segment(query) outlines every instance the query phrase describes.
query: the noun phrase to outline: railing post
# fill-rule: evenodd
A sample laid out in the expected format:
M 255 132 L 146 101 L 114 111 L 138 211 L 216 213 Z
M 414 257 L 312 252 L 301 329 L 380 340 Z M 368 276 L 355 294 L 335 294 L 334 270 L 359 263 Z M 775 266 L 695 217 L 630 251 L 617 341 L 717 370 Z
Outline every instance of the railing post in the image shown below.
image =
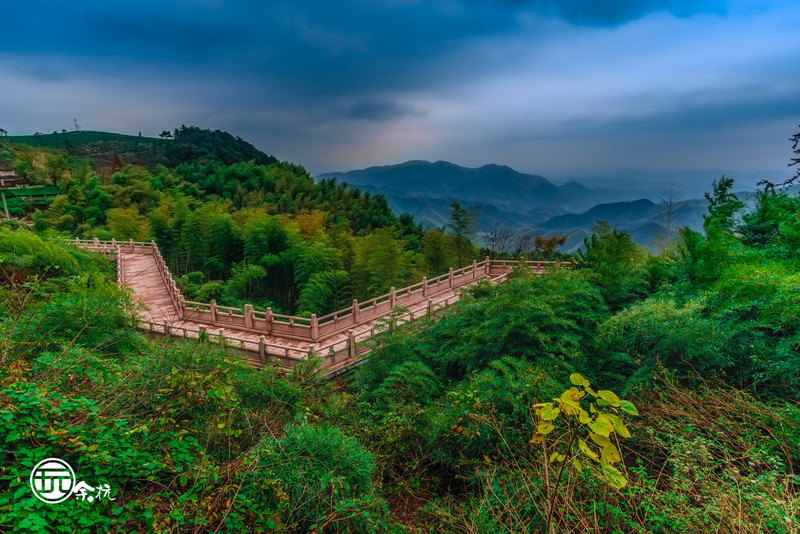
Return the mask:
M 389 299 L 390 305 L 390 309 L 394 309 L 394 308 L 396 304 L 396 291 L 394 287 L 391 287 L 390 290 L 390 301 Z
M 167 319 L 165 319 L 163 324 L 164 328 L 164 334 L 167 336 L 171 335 L 170 321 Z
M 319 329 L 318 320 L 316 314 L 311 314 L 311 337 L 313 341 L 317 341 L 319 334 Z
M 262 365 L 266 363 L 266 342 L 265 338 L 262 334 L 259 338 L 259 345 L 258 343 L 259 351 L 259 358 Z
M 477 261 L 475 260 L 473 260 L 472 265 L 472 278 L 473 280 L 477 278 Z
M 185 307 L 185 300 L 183 295 L 179 293 L 178 298 L 178 314 L 181 319 L 184 319 Z
M 211 300 L 210 304 L 210 308 L 211 320 L 212 324 L 215 324 L 217 320 L 217 307 L 216 300 Z
M 421 284 L 422 284 L 422 294 L 423 298 L 428 296 L 427 295 L 428 289 L 428 284 L 427 277 L 423 276 Z
M 112 247 L 116 249 L 117 247 L 115 238 L 112 238 Z
M 449 288 L 453 288 L 454 280 L 453 268 L 451 267 L 450 266 L 448 274 L 448 278 Z
M 356 356 L 356 345 L 355 338 L 353 330 L 348 330 L 348 357 L 353 360 Z
M 93 243 L 95 247 L 99 247 L 100 246 L 99 242 L 99 238 L 95 237 L 94 239 L 93 237 Z
M 490 274 L 490 260 L 489 256 L 486 256 L 485 259 L 485 274 L 488 275 Z
M 265 316 L 266 330 L 268 334 L 272 332 L 273 320 L 273 314 L 270 306 L 266 310 Z
M 359 314 L 360 316 L 359 304 L 357 299 L 353 299 L 353 304 L 352 302 L 353 310 L 352 315 L 354 324 L 358 324 L 360 319 Z
M 306 359 L 308 359 L 312 354 L 316 354 L 317 350 L 317 345 L 313 343 L 311 344 L 310 344 L 308 348 L 308 352 L 306 354 Z
M 244 304 L 244 319 L 246 328 L 253 328 L 253 307 L 249 304 Z
M 117 275 L 119 285 L 124 285 L 125 281 L 124 270 L 124 265 L 123 261 L 119 247 L 116 247 Z
M 427 312 L 430 318 L 431 317 L 433 316 L 433 303 L 432 299 L 428 299 L 427 304 Z

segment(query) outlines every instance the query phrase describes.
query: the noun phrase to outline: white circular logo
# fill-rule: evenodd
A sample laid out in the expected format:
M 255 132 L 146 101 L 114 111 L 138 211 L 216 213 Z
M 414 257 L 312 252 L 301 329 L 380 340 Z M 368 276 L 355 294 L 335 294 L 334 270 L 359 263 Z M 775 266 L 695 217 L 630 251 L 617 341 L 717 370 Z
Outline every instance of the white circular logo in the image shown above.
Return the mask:
M 57 458 L 48 458 L 38 463 L 32 470 L 30 478 L 30 486 L 35 496 L 40 500 L 47 503 L 54 504 L 60 503 L 69 498 L 75 485 L 76 480 L 73 470 L 69 464 Z

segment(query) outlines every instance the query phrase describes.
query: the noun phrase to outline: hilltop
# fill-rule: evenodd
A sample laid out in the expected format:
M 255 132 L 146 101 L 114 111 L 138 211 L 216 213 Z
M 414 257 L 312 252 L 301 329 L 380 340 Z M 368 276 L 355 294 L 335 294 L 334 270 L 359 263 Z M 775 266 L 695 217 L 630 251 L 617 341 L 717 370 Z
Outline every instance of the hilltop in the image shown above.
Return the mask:
M 227 164 L 244 161 L 253 161 L 258 164 L 267 165 L 279 161 L 275 157 L 267 154 L 242 139 L 227 132 L 183 125 L 171 131 L 165 130 L 159 138 L 99 131 L 67 131 L 6 137 L 11 143 L 44 149 L 63 150 L 69 155 L 86 159 L 101 176 L 109 176 L 127 164 L 132 164 L 150 168 L 160 165 L 173 167 L 186 162 L 215 160 Z

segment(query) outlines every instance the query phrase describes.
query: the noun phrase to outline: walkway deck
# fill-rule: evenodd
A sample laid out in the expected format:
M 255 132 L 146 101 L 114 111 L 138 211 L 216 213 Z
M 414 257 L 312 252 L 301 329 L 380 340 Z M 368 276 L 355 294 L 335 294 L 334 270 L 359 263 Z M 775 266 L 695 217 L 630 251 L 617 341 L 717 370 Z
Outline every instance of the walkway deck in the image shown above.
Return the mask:
M 386 317 L 399 306 L 406 310 L 398 319 L 403 323 L 427 315 L 434 315 L 459 300 L 463 288 L 483 278 L 496 282 L 505 278 L 516 262 L 486 260 L 458 270 L 450 269 L 448 274 L 396 291 L 364 303 L 353 302 L 353 306 L 318 319 L 315 315 L 310 319 L 272 314 L 271 310 L 256 312 L 248 305 L 241 309 L 217 306 L 215 302 L 207 303 L 186 302 L 180 293 L 155 243 L 74 240 L 74 244 L 100 252 L 117 261 L 117 275 L 119 283 L 129 286 L 146 309 L 139 313 L 139 326 L 156 334 L 198 339 L 203 334 L 212 341 L 222 342 L 240 350 L 255 367 L 274 362 L 288 369 L 313 354 L 323 357 L 322 368 L 327 375 L 337 374 L 357 362 L 370 349 L 363 343 L 384 327 Z M 553 262 L 529 262 L 529 267 L 539 274 Z

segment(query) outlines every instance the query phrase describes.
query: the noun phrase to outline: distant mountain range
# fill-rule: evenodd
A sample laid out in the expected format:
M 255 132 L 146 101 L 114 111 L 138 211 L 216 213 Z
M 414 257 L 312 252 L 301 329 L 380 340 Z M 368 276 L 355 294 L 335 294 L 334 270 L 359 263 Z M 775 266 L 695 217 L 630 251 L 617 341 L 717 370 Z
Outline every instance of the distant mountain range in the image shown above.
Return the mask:
M 466 168 L 447 162 L 411 161 L 397 165 L 375 167 L 343 173 L 322 174 L 320 178 L 335 178 L 353 185 L 366 186 L 394 196 L 419 199 L 458 199 L 462 201 L 490 204 L 502 210 L 524 211 L 536 207 L 560 207 L 565 208 L 590 199 L 594 193 L 577 183 L 570 183 L 558 186 L 541 176 L 521 173 L 507 166 L 491 164 L 476 168 Z
M 681 199 L 702 198 L 704 193 L 711 190 L 712 182 L 724 175 L 734 179 L 737 191 L 750 192 L 755 190 L 757 182 L 763 179 L 768 179 L 774 182 L 784 180 L 793 175 L 785 170 L 753 172 L 747 173 L 722 169 L 677 171 L 640 171 L 633 168 L 603 174 L 575 174 L 555 177 L 550 180 L 557 184 L 561 183 L 576 182 L 590 185 L 593 190 L 599 190 L 623 196 L 617 200 L 632 200 L 631 195 L 636 195 L 635 198 L 648 198 L 654 201 L 664 196 L 666 189 L 672 188 Z
M 669 184 L 673 184 L 672 231 L 681 226 L 700 229 L 707 204 L 701 193 L 711 189 L 711 182 L 724 174 L 742 180 L 737 186 L 752 191 L 756 181 L 762 177 L 775 177 L 781 173 L 762 173 L 751 175 L 721 171 L 697 171 L 673 173 L 652 173 L 630 170 L 599 176 L 586 176 L 578 179 L 593 184 L 591 188 L 570 177 L 558 185 L 539 175 L 521 173 L 507 166 L 492 164 L 476 168 L 466 168 L 448 162 L 409 161 L 403 164 L 373 167 L 341 173 L 319 174 L 318 179 L 332 178 L 384 196 L 396 213 L 409 212 L 426 227 L 443 227 L 448 221 L 451 201 L 457 201 L 466 206 L 481 204 L 480 231 L 490 233 L 496 226 L 520 233 L 569 236 L 564 250 L 578 249 L 597 220 L 605 220 L 618 229 L 626 231 L 640 244 L 653 247 L 658 237 L 665 234 L 667 205 L 662 199 Z

